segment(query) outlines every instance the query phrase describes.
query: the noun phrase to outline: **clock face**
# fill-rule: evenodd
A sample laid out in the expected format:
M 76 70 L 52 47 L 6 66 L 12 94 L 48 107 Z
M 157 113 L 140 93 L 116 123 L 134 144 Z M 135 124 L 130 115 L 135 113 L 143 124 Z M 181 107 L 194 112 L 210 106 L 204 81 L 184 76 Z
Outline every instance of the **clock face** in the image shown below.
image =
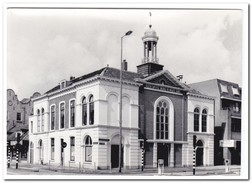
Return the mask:
M 10 99 L 8 102 L 9 107 L 10 106 L 14 105 L 13 104 L 13 103 Z

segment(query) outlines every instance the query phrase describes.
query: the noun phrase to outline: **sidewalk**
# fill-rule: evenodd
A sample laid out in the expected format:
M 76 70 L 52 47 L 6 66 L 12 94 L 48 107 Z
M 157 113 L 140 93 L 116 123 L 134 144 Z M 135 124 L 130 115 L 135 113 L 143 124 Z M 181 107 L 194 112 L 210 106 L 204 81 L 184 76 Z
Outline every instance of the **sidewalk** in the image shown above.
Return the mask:
M 33 172 L 50 171 L 61 172 L 65 173 L 86 174 L 104 174 L 111 175 L 118 174 L 118 168 L 115 168 L 111 170 L 98 170 L 86 169 L 82 169 L 75 167 L 70 167 L 52 166 L 51 164 L 50 169 L 48 165 L 42 165 L 34 164 L 36 165 L 25 163 L 19 163 L 18 166 L 19 169 L 26 170 Z M 219 166 L 214 166 L 196 167 L 196 174 L 199 175 L 208 175 L 225 174 L 225 167 L 226 166 L 223 165 Z M 181 175 L 188 175 L 188 176 L 192 175 L 192 167 L 176 167 L 174 168 L 166 167 L 165 166 L 163 175 L 172 175 L 176 176 Z M 121 175 L 122 174 L 138 174 L 142 175 L 153 174 L 158 174 L 158 169 L 156 168 L 145 168 L 143 172 L 139 169 L 122 169 Z M 230 172 L 228 173 L 239 172 L 240 170 L 240 166 L 238 165 L 231 165 L 230 168 Z M 14 169 L 16 165 L 13 161 L 11 164 L 11 168 Z

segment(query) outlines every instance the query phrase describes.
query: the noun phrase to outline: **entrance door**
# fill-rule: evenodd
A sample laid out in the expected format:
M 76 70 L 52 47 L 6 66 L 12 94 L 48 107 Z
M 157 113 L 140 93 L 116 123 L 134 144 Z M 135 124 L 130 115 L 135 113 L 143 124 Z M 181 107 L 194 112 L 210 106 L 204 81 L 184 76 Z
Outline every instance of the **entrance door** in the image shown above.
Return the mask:
M 157 151 L 157 159 L 163 159 L 164 161 L 164 166 L 168 166 L 168 162 L 169 148 L 167 144 L 158 144 Z
M 196 144 L 197 145 L 196 156 L 196 166 L 203 166 L 203 162 L 204 164 L 203 160 L 204 148 L 203 149 L 204 146 L 202 141 L 200 140 L 198 140 Z
M 111 145 L 111 167 L 114 168 L 118 168 L 119 166 L 119 145 Z M 121 156 L 122 168 L 123 166 L 123 146 L 122 149 Z

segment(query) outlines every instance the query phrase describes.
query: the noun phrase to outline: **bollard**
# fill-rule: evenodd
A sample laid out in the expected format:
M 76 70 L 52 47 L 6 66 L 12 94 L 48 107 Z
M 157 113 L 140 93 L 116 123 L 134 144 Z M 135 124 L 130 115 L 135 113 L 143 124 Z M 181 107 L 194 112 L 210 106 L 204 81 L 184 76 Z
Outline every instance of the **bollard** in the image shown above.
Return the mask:
M 143 144 L 141 150 L 142 150 L 141 153 L 141 171 L 143 171 L 144 167 L 144 149 Z
M 158 162 L 158 175 L 162 175 L 164 172 L 164 160 L 163 159 L 159 159 Z
M 19 150 L 17 148 L 16 155 L 16 169 L 18 169 L 18 165 L 19 155 Z
M 193 175 L 195 175 L 195 171 L 196 161 L 196 153 L 194 148 L 193 151 Z
M 10 168 L 10 147 L 8 142 L 7 141 L 8 153 L 8 168 Z
M 225 159 L 225 171 L 226 173 L 230 172 L 229 159 Z

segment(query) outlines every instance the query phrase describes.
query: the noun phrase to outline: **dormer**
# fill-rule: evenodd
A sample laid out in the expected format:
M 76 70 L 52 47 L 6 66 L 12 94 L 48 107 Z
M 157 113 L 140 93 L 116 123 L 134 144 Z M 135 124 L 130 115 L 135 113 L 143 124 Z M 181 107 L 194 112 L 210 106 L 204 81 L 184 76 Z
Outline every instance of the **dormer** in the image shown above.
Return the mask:
M 60 89 L 62 89 L 66 87 L 67 86 L 67 82 L 64 78 L 64 80 L 60 81 Z

